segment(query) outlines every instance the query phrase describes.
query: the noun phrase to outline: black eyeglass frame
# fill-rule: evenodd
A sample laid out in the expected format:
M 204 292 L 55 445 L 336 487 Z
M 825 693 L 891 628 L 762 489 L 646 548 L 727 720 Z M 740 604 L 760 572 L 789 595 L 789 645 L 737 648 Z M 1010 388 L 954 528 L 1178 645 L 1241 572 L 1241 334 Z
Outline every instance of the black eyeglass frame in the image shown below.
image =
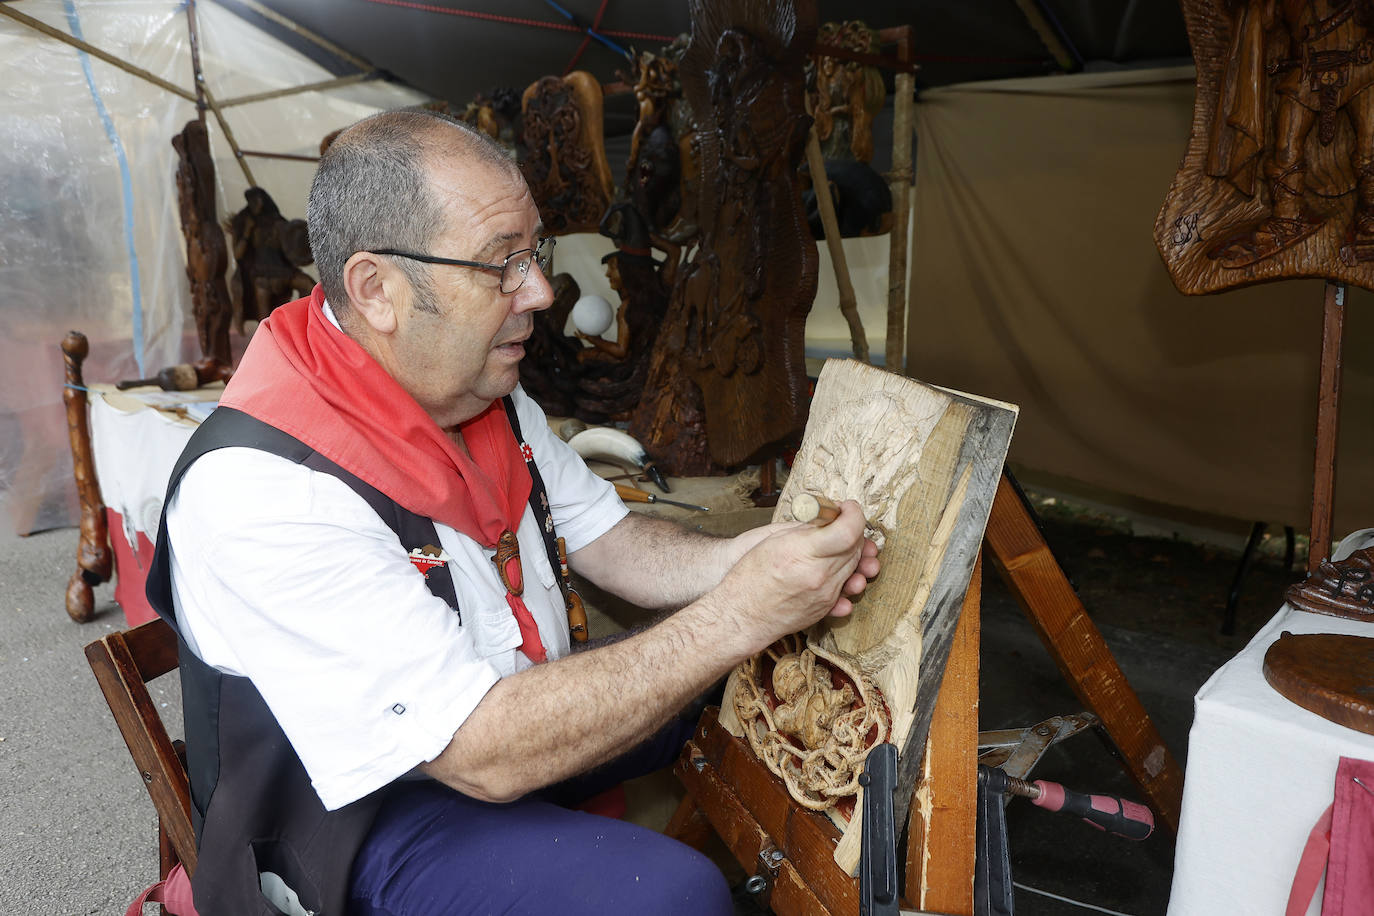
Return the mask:
M 500 264 L 446 258 L 391 249 L 374 249 L 366 252 L 372 254 L 399 257 L 424 263 L 481 269 L 500 273 L 500 291 L 507 295 L 517 292 L 523 285 L 528 275 L 530 264 L 537 260 L 541 271 L 547 271 L 557 240 L 553 235 L 537 239 L 535 248 L 520 249 L 505 257 Z M 507 272 L 512 262 L 523 255 L 528 255 L 522 264 L 517 262 L 516 270 L 519 280 L 512 289 L 506 289 Z M 547 249 L 541 258 L 540 251 L 547 244 Z

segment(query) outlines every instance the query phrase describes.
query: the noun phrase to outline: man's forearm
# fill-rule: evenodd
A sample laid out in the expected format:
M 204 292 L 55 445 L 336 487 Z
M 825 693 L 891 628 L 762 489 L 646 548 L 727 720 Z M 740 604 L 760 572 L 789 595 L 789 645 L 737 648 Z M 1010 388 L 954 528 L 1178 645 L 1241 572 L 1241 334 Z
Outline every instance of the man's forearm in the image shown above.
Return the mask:
M 440 757 L 422 767 L 432 776 L 471 797 L 502 803 L 602 764 L 650 735 L 677 711 L 751 653 L 749 643 L 709 597 L 692 604 L 648 630 L 620 642 L 535 667 L 496 683 L 469 717 Z
M 730 540 L 689 530 L 675 523 L 632 512 L 612 529 L 592 543 L 570 555 L 570 563 L 577 572 L 602 588 L 638 606 L 648 608 L 682 607 L 714 588 L 742 552 Z

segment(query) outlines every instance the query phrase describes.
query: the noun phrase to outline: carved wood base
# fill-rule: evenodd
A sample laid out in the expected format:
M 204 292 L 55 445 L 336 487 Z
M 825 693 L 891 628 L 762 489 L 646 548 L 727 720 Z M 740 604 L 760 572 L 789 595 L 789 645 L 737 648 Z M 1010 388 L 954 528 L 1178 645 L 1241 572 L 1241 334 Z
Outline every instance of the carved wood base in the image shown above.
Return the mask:
M 66 608 L 70 617 L 77 623 L 89 622 L 94 616 L 93 587 L 109 580 L 112 574 L 113 558 L 109 542 L 104 506 L 95 474 L 87 409 L 88 401 L 82 374 L 82 365 L 89 352 L 89 343 L 83 334 L 71 330 L 62 341 L 66 383 L 63 393 L 75 481 L 81 508 L 80 539 L 77 551 L 77 570 L 70 579 L 66 594 Z

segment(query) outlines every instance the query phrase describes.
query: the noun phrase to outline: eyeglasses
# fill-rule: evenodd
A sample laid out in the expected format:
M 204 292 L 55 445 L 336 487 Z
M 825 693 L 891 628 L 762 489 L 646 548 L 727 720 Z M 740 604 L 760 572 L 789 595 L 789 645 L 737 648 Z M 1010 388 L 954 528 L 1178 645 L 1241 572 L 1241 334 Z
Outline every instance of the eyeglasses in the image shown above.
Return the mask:
M 551 236 L 538 239 L 535 248 L 518 250 L 509 255 L 499 264 L 445 258 L 412 253 L 391 249 L 376 249 L 367 253 L 400 257 L 425 263 L 467 267 L 500 273 L 500 291 L 504 294 L 511 294 L 521 288 L 528 274 L 532 262 L 537 261 L 540 271 L 547 274 L 557 239 Z

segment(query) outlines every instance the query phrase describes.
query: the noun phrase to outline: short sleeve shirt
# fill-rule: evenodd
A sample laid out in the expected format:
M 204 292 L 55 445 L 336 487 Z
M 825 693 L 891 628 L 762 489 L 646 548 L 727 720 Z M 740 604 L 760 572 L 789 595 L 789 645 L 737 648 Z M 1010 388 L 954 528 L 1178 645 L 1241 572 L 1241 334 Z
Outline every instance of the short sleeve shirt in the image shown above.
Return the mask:
M 452 576 L 460 613 L 432 594 L 395 535 L 362 498 L 338 478 L 256 449 L 231 447 L 207 453 L 188 469 L 167 511 L 175 610 L 187 642 L 202 660 L 226 673 L 250 677 L 292 743 L 326 808 L 336 809 L 385 785 L 441 754 L 459 727 L 497 680 L 530 666 L 489 550 L 445 525 L 435 525 L 448 564 L 429 573 Z M 523 433 L 547 488 L 556 529 L 573 553 L 617 525 L 627 511 L 608 483 L 590 472 L 580 458 L 550 430 L 539 406 L 517 389 L 513 395 Z M 527 507 L 517 532 L 525 581 L 524 596 L 551 659 L 569 651 L 568 624 L 562 594 L 543 542 L 540 522 Z

